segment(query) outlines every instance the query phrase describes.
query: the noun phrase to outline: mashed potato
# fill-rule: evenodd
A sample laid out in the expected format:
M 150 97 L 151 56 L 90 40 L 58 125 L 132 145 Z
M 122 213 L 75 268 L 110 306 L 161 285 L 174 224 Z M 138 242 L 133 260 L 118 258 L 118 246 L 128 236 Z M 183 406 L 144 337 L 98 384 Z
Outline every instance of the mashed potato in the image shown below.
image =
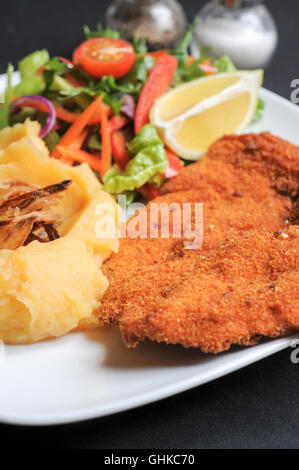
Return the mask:
M 61 336 L 76 328 L 92 328 L 99 325 L 98 310 L 101 298 L 108 286 L 108 281 L 101 271 L 101 264 L 111 253 L 118 250 L 117 230 L 118 208 L 111 196 L 104 192 L 94 174 L 86 164 L 75 167 L 69 167 L 50 157 L 42 140 L 38 137 L 39 124 L 27 120 L 25 124 L 18 124 L 12 128 L 7 128 L 0 132 L 0 183 L 17 182 L 25 183 L 34 187 L 45 187 L 71 178 L 72 182 L 56 209 L 63 221 L 59 227 L 60 238 L 47 243 L 32 242 L 15 250 L 0 249 L 0 339 L 7 343 L 32 343 L 46 338 Z M 109 234 L 107 230 L 107 224 L 101 223 L 101 216 L 110 219 Z M 111 219 L 114 230 L 111 231 Z

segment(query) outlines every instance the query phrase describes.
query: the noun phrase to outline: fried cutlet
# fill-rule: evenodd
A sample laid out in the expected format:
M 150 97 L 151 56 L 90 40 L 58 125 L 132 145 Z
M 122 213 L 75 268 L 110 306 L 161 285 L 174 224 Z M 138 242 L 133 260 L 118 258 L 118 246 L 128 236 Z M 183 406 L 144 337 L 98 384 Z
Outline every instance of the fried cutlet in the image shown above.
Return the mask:
M 185 250 L 183 240 L 165 239 L 125 239 L 121 241 L 120 252 L 105 263 L 104 270 L 110 282 L 110 286 L 103 299 L 101 317 L 106 321 L 118 321 L 126 345 L 133 346 L 145 338 L 201 348 L 204 352 L 219 352 L 229 348 L 233 344 L 252 344 L 261 336 L 278 336 L 292 331 L 298 327 L 296 313 L 299 309 L 298 286 L 298 228 L 292 228 L 286 233 L 288 222 L 295 210 L 291 210 L 292 203 L 291 196 L 297 195 L 299 182 L 299 149 L 268 134 L 257 136 L 224 137 L 214 144 L 203 161 L 189 166 L 178 176 L 165 185 L 163 189 L 166 194 L 150 203 L 147 208 L 148 217 L 153 203 L 179 204 L 203 202 L 204 222 L 204 235 L 202 248 L 195 250 Z M 271 151 L 266 148 L 275 149 L 275 156 L 270 156 Z M 285 145 L 285 160 L 282 153 Z
M 286 234 L 275 237 L 271 234 L 252 231 L 241 236 L 235 235 L 219 244 L 216 249 L 186 250 L 179 241 L 166 260 L 158 265 L 147 265 L 134 270 L 134 282 L 128 277 L 124 279 L 116 279 L 110 293 L 104 302 L 104 308 L 109 309 L 109 303 L 117 302 L 119 324 L 125 344 L 135 346 L 139 341 L 149 338 L 156 341 L 182 345 L 186 347 L 199 347 L 204 352 L 218 353 L 227 349 L 234 344 L 250 345 L 256 343 L 261 336 L 275 337 L 289 333 L 299 328 L 299 230 L 294 225 Z
M 204 189 L 212 186 L 216 192 L 221 198 L 235 190 L 249 194 L 256 198 L 262 198 L 269 187 L 280 193 L 294 198 L 298 195 L 299 167 L 299 147 L 268 133 L 260 134 L 247 134 L 239 136 L 225 136 L 214 143 L 210 148 L 202 160 L 185 168 L 183 172 L 166 183 L 162 189 L 162 193 L 182 191 L 190 189 Z

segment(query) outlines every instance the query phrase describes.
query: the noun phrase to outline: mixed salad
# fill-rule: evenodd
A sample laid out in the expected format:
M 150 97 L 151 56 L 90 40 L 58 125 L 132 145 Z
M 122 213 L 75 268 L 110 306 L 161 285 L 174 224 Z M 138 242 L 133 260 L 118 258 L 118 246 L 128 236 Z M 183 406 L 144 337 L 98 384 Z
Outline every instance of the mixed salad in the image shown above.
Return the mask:
M 9 64 L 7 72 L 7 85 L 4 104 L 0 105 L 0 129 L 29 118 L 38 120 L 42 127 L 40 135 L 44 140 L 52 156 L 71 165 L 87 162 L 96 173 L 107 191 L 114 195 L 126 194 L 128 203 L 132 202 L 138 194 L 150 199 L 159 194 L 159 188 L 165 180 L 177 174 L 183 169 L 185 162 L 164 146 L 155 129 L 149 122 L 149 114 L 154 101 L 172 88 L 189 81 L 211 74 L 236 70 L 230 59 L 226 56 L 216 59 L 208 56 L 202 52 L 200 59 L 195 59 L 188 53 L 194 28 L 190 26 L 181 42 L 175 50 L 148 51 L 146 42 L 137 37 L 130 43 L 122 39 L 119 32 L 109 29 L 104 29 L 99 25 L 95 32 L 84 26 L 86 40 L 74 51 L 72 60 L 61 57 L 50 57 L 46 50 L 35 51 L 19 62 L 20 82 L 17 86 L 12 86 L 13 67 Z M 260 119 L 263 109 L 263 103 L 259 101 L 255 119 Z

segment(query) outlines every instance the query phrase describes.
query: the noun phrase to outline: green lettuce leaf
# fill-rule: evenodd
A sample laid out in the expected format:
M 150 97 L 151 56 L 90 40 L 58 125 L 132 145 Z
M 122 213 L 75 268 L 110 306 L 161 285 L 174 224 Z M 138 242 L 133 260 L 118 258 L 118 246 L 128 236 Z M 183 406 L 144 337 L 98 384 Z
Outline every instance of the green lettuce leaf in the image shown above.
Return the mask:
M 37 73 L 40 67 L 43 66 L 49 62 L 50 58 L 47 50 L 43 49 L 32 53 L 27 56 L 19 62 L 18 66 L 21 76 L 21 81 L 14 89 L 14 93 L 19 96 L 30 95 L 40 95 L 44 91 L 45 87 L 45 83 Z
M 253 118 L 252 123 L 255 123 L 262 119 L 264 113 L 265 105 L 264 101 L 260 98 L 259 98 L 257 106 L 254 117 Z
M 37 75 L 32 75 L 34 76 L 27 77 L 22 80 L 14 89 L 14 93 L 18 96 L 33 95 L 41 95 L 45 88 L 45 85 L 41 78 Z
M 23 79 L 33 76 L 31 75 L 35 75 L 39 68 L 44 65 L 48 62 L 50 58 L 49 54 L 47 50 L 43 49 L 43 50 L 36 51 L 28 55 L 23 59 L 19 62 L 18 67 L 21 74 L 21 78 Z
M 115 166 L 109 170 L 104 177 L 104 189 L 113 194 L 119 194 L 125 191 L 131 191 L 142 186 L 150 180 L 155 174 L 163 174 L 168 167 L 168 163 L 165 151 L 164 146 L 155 129 L 150 123 L 142 128 L 138 135 L 134 138 L 128 146 L 128 150 L 132 157 L 123 173 Z
M 221 57 L 220 58 L 215 60 L 213 64 L 218 70 L 218 72 L 233 72 L 237 70 L 231 59 L 226 55 Z

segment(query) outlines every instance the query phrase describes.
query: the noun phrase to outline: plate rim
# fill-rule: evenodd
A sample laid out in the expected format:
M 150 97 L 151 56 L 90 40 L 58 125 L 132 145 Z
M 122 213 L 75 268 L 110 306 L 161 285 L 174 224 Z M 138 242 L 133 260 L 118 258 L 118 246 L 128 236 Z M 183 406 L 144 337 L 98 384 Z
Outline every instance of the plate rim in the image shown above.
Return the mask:
M 205 379 L 202 374 L 187 378 L 184 378 L 174 383 L 146 393 L 142 393 L 132 398 L 122 399 L 108 405 L 100 405 L 83 408 L 79 410 L 62 412 L 33 414 L 7 413 L 0 412 L 0 424 L 6 424 L 24 426 L 42 427 L 71 424 L 100 418 L 131 410 L 139 407 L 148 405 L 206 384 L 218 379 L 277 353 L 291 346 L 293 340 L 299 340 L 299 333 L 290 336 L 274 339 L 267 339 L 266 342 L 249 348 L 245 348 L 240 351 L 241 355 L 244 351 L 244 356 L 243 360 L 231 361 L 224 367 L 220 365 L 216 370 Z

